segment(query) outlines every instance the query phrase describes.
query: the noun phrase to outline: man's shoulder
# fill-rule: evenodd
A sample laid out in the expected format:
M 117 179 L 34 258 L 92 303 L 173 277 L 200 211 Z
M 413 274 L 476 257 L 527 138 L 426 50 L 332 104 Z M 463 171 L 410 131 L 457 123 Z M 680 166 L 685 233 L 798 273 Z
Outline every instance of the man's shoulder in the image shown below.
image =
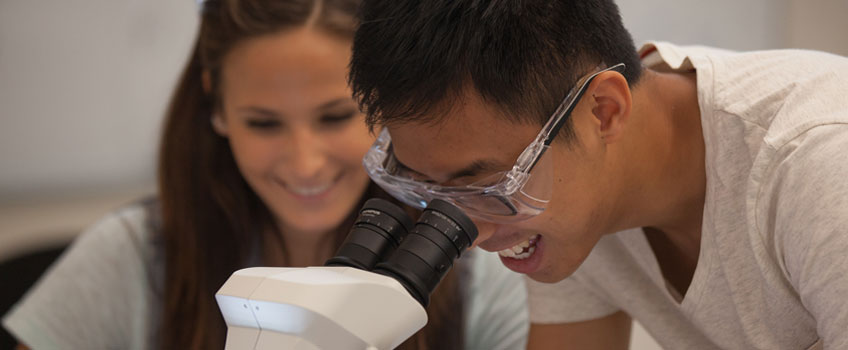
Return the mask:
M 826 186 L 832 191 L 837 191 L 844 197 L 848 197 L 848 184 L 844 179 L 844 175 L 848 173 L 848 159 L 843 155 L 848 148 L 848 119 L 844 114 L 842 120 L 837 120 L 804 124 L 798 125 L 793 131 L 780 138 L 775 137 L 766 141 L 773 145 L 771 149 L 762 157 L 763 185 L 769 184 L 776 189 L 780 189 L 787 194 L 793 194 L 812 188 L 820 188 Z M 775 191 L 761 191 L 759 195 L 764 196 Z M 790 179 L 795 186 L 786 186 Z
M 822 52 L 803 50 L 770 50 L 708 56 L 712 71 L 712 81 L 701 86 L 712 89 L 714 105 L 708 106 L 718 111 L 740 117 L 746 122 L 768 130 L 769 138 L 794 137 L 805 128 L 820 124 L 848 121 L 848 99 L 843 98 L 848 91 L 848 58 Z
M 706 146 L 716 154 L 722 155 L 721 160 L 734 171 L 745 168 L 745 164 L 752 164 L 754 173 L 770 159 L 775 159 L 776 152 L 794 140 L 818 133 L 812 131 L 819 127 L 848 123 L 848 99 L 843 98 L 848 92 L 848 58 L 822 52 L 803 50 L 776 50 L 741 52 L 706 53 L 697 50 L 689 57 L 697 71 L 699 101 Z

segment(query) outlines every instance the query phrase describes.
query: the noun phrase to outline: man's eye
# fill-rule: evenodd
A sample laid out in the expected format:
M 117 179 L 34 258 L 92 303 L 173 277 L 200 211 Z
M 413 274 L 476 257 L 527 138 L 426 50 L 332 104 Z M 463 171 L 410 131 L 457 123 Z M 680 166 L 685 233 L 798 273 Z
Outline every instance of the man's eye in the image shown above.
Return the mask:
M 266 130 L 277 128 L 282 124 L 278 120 L 270 119 L 248 119 L 247 122 L 248 127 L 255 129 Z
M 407 178 L 413 180 L 417 182 L 435 185 L 438 184 L 433 180 L 416 172 L 400 169 L 398 175 Z

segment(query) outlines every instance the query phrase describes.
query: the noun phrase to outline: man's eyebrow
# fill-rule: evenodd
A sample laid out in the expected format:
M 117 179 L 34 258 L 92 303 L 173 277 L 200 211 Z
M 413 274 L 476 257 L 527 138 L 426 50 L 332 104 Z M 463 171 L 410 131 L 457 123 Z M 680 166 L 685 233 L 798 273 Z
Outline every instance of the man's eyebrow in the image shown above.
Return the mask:
M 482 173 L 497 171 L 503 168 L 499 162 L 489 159 L 481 159 L 473 162 L 468 166 L 450 174 L 445 182 L 464 177 L 471 177 L 476 176 Z M 429 176 L 411 168 L 403 163 L 395 157 L 395 161 L 398 167 L 402 168 L 404 170 L 415 174 L 424 178 L 429 178 Z
M 478 175 L 495 171 L 502 170 L 502 167 L 500 163 L 494 160 L 490 159 L 479 159 L 481 160 L 476 160 L 466 167 L 449 175 L 449 179 L 448 181 L 464 177 L 473 177 Z
M 410 172 L 414 174 L 423 178 L 426 178 L 427 176 L 411 168 L 403 163 L 395 156 L 393 156 L 394 162 L 397 167 L 406 172 Z

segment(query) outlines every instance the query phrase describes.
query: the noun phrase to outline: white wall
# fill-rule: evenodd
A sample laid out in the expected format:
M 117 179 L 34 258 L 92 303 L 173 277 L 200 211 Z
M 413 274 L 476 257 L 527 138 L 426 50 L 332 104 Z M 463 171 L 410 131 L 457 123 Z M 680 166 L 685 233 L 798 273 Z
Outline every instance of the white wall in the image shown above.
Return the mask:
M 188 53 L 197 25 L 197 5 L 191 0 L 4 0 L 0 2 L 0 260 L 42 245 L 68 240 L 107 211 L 127 201 L 152 192 L 154 185 L 154 161 L 161 116 L 175 80 Z
M 747 50 L 789 48 L 799 48 L 821 50 L 848 56 L 848 41 L 844 37 L 848 30 L 848 0 L 717 0 L 708 1 L 688 0 L 617 0 L 626 26 L 630 29 L 637 44 L 649 40 L 662 40 L 682 44 L 699 44 L 737 50 Z
M 192 0 L 2 0 L 0 4 L 0 204 L 31 197 L 98 192 L 153 183 L 154 154 L 161 115 L 180 66 L 187 55 L 197 22 L 197 7 Z
M 788 0 L 713 0 L 709 1 L 697 0 L 617 0 L 626 26 L 632 33 L 637 44 L 647 40 L 659 40 L 670 41 L 677 44 L 695 44 L 721 47 L 738 50 L 750 50 L 782 47 L 785 35 L 783 22 L 786 16 L 786 4 Z
M 848 0 L 793 0 L 789 2 L 787 20 L 785 24 L 787 28 L 787 33 L 784 44 L 788 47 L 803 48 L 821 50 L 848 56 L 848 39 L 846 35 L 848 31 Z

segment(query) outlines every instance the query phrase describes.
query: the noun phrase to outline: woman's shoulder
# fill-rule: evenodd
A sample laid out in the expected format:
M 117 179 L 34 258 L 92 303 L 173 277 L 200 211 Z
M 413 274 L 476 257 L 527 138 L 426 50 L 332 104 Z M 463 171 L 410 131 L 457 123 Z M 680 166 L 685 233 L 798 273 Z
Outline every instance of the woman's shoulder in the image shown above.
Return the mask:
M 47 286 L 52 281 L 63 281 L 54 285 L 61 288 L 62 283 L 70 283 L 68 275 L 78 281 L 87 280 L 92 288 L 110 288 L 131 285 L 148 285 L 152 282 L 150 278 L 158 260 L 161 260 L 156 223 L 158 204 L 155 199 L 146 198 L 120 207 L 108 213 L 81 232 L 69 247 L 49 269 L 42 278 Z
M 83 232 L 75 241 L 72 247 L 80 255 L 90 263 L 99 265 L 104 268 L 113 265 L 136 271 L 143 271 L 146 276 L 159 275 L 152 272 L 159 269 L 163 259 L 163 246 L 160 233 L 161 227 L 161 212 L 159 201 L 154 197 L 148 197 L 125 205 L 114 210 L 103 217 Z M 84 258 L 86 253 L 95 253 L 97 257 Z M 156 278 L 150 283 L 157 285 Z
M 154 197 L 147 197 L 120 207 L 106 214 L 88 228 L 81 233 L 80 238 L 88 236 L 96 236 L 100 240 L 121 242 L 130 241 L 140 246 L 151 244 L 156 238 L 161 225 L 161 214 L 158 200 Z
M 63 255 L 57 261 L 52 268 L 79 269 L 88 272 L 104 269 L 143 269 L 157 253 L 158 227 L 158 201 L 154 198 L 146 198 L 122 206 L 108 213 L 81 232 Z
M 4 319 L 4 325 L 22 342 L 34 348 L 128 348 L 130 343 L 142 338 L 146 322 L 137 322 L 138 319 L 146 319 L 153 299 L 151 257 L 155 256 L 150 206 L 153 202 L 139 201 L 110 212 L 81 233 L 73 243 Z

